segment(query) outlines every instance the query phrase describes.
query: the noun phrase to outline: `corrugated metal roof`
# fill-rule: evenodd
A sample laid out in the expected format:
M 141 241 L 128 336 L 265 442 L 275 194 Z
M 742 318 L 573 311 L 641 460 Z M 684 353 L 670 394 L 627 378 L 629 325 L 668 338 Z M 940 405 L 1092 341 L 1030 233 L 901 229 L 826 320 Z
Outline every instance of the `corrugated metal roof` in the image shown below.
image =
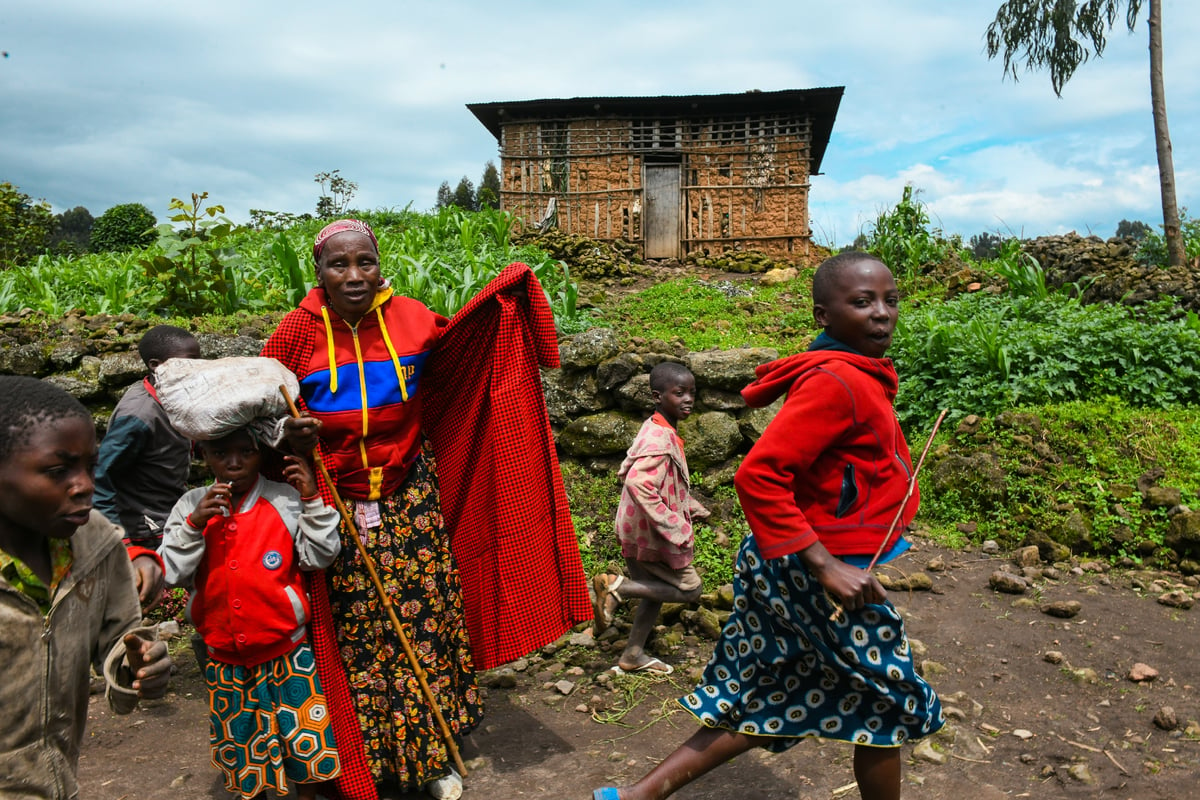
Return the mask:
M 468 108 L 499 141 L 502 124 L 510 122 L 543 119 L 590 119 L 672 117 L 677 119 L 704 118 L 734 114 L 759 114 L 786 113 L 811 115 L 813 127 L 811 174 L 818 174 L 845 86 L 773 91 L 750 91 L 732 94 L 631 97 L 581 97 L 565 99 L 546 99 L 466 104 Z

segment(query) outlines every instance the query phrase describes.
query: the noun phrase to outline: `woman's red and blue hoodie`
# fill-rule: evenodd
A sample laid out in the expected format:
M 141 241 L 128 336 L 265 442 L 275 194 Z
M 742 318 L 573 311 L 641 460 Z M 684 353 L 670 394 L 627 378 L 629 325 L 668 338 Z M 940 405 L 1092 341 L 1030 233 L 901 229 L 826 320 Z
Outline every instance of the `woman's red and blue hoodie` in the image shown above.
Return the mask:
M 814 349 L 760 366 L 756 371 L 757 379 L 741 392 L 751 407 L 764 407 L 786 394 L 783 406 L 743 461 L 734 482 L 753 535 L 764 557 L 776 558 L 799 552 L 819 541 L 834 555 L 875 554 L 906 494 L 912 469 L 910 454 L 893 407 L 899 379 L 890 359 L 876 359 L 843 349 Z M 897 526 L 900 531 L 911 521 L 920 501 L 915 487 Z
M 370 310 L 352 327 L 328 305 L 324 288 L 314 287 L 296 309 L 286 315 L 261 355 L 276 358 L 297 375 L 307 412 L 322 422 L 321 435 L 324 461 L 336 477 L 338 490 L 344 498 L 374 500 L 391 495 L 402 483 L 421 446 L 421 412 L 419 383 L 423 368 L 447 320 L 413 299 L 393 294 L 390 286 L 380 289 Z

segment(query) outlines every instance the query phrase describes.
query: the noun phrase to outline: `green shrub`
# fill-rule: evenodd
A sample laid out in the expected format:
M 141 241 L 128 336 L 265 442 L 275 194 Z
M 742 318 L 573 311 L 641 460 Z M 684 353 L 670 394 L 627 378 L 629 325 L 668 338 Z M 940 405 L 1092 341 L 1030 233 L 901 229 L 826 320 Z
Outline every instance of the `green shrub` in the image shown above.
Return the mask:
M 92 252 L 122 252 L 146 247 L 155 241 L 156 217 L 141 203 L 128 203 L 114 206 L 103 213 L 93 224 L 90 235 L 89 248 Z
M 1022 250 L 1021 241 L 1014 237 L 1005 240 L 996 246 L 996 252 L 993 257 L 982 262 L 983 268 L 992 270 L 1005 279 L 1010 293 L 1017 296 L 1044 300 L 1050 293 L 1043 268 L 1035 258 Z
M 590 577 L 602 572 L 624 572 L 624 563 L 614 525 L 620 489 L 614 475 L 597 476 L 575 462 L 564 462 L 561 466 L 562 473 L 585 574 Z
M 905 185 L 900 202 L 893 208 L 879 214 L 867 238 L 866 249 L 881 259 L 892 271 L 898 281 L 910 281 L 953 255 L 966 255 L 959 237 L 944 238 L 940 229 L 930 227 L 931 221 L 924 204 L 917 199 L 918 192 L 910 185 Z
M 168 222 L 157 227 L 158 245 L 162 252 L 139 260 L 148 277 L 160 287 L 159 297 L 155 302 L 156 311 L 188 315 L 214 313 L 230 314 L 250 304 L 243 302 L 242 283 L 235 271 L 241 260 L 230 239 L 237 226 L 224 216 L 224 207 L 217 204 L 204 206 L 209 193 L 191 193 L 190 205 L 177 197 L 172 199 L 168 207 L 175 212 Z M 175 229 L 170 222 L 183 223 Z
M 1142 262 L 1152 266 L 1166 267 L 1168 262 L 1166 241 L 1162 231 L 1147 228 L 1140 242 L 1138 257 Z M 1195 259 L 1200 258 L 1200 219 L 1190 218 L 1186 208 L 1181 208 L 1180 212 L 1181 230 L 1184 238 L 1185 254 L 1188 259 Z
M 917 424 L 933 419 L 941 408 L 950 408 L 954 417 L 970 413 L 987 416 L 1009 407 L 1122 397 L 1130 406 L 1169 409 L 1200 403 L 1200 320 L 1193 312 L 1182 316 L 1169 300 L 1136 307 L 1112 305 L 1087 305 L 1060 293 L 1041 298 L 979 293 L 962 295 L 942 305 L 930 305 L 903 313 L 890 352 L 902 380 L 896 408 L 903 422 Z
M 0 270 L 24 263 L 41 253 L 45 252 L 54 229 L 54 217 L 47 202 L 34 200 L 11 183 L 0 181 Z

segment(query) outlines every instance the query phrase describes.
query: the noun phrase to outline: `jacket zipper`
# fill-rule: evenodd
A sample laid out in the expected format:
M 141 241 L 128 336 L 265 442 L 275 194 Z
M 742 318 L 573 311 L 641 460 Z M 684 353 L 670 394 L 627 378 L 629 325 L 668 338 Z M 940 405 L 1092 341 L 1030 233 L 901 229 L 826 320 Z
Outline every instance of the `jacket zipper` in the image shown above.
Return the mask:
M 366 395 L 367 390 L 365 376 L 365 371 L 357 329 L 357 325 L 352 325 L 347 322 L 347 326 L 350 330 L 354 346 L 360 389 L 360 410 L 362 422 L 362 438 L 360 442 L 360 447 L 363 469 L 369 470 L 370 466 L 365 443 L 368 432 L 368 403 Z
M 52 672 L 52 652 L 50 642 L 52 631 L 52 619 L 61 604 L 75 588 L 79 583 L 75 579 L 65 592 L 52 599 L 50 608 L 43 619 L 41 639 L 45 652 L 43 675 L 42 708 L 42 734 L 43 740 L 49 731 L 50 723 L 50 707 L 49 698 L 50 690 L 49 683 Z

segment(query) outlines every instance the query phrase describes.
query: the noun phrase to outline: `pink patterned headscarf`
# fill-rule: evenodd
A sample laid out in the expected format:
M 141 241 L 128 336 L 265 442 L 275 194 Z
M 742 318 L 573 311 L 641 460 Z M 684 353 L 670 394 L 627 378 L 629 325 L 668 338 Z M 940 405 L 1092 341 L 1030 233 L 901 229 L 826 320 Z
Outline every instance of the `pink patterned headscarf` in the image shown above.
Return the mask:
M 378 241 L 370 226 L 364 222 L 354 219 L 341 219 L 327 225 L 321 230 L 314 241 L 313 250 L 314 262 L 318 262 L 325 243 L 330 238 L 340 232 L 351 231 L 366 234 L 370 239 L 378 253 Z

